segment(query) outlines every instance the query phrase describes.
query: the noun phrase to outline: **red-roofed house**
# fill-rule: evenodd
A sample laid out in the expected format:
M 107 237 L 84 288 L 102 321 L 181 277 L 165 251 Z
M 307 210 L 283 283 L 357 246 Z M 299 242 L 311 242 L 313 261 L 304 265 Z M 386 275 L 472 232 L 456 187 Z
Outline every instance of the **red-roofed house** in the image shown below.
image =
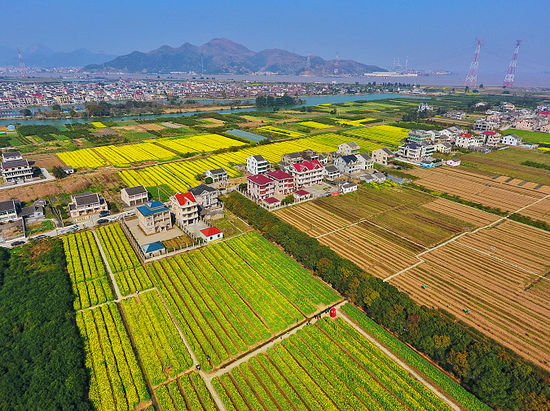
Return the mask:
M 301 201 L 308 199 L 312 197 L 312 194 L 304 190 L 297 190 L 294 194 L 294 196 L 296 200 Z
M 456 138 L 455 144 L 456 146 L 468 149 L 470 147 L 476 147 L 480 145 L 482 140 L 478 137 L 474 135 L 467 133 L 460 133 Z
M 324 168 L 318 160 L 314 160 L 310 161 L 304 161 L 300 163 L 295 163 L 290 165 L 286 167 L 286 171 L 293 176 L 294 180 L 294 187 L 299 188 L 306 187 L 322 183 L 324 171 Z
M 223 232 L 216 227 L 211 227 L 201 230 L 200 229 L 200 234 L 203 239 L 207 242 L 208 242 L 223 238 Z
M 293 176 L 281 170 L 274 170 L 265 174 L 274 181 L 274 195 L 283 194 L 287 194 L 292 192 L 294 188 L 294 180 Z
M 264 199 L 273 196 L 275 187 L 275 181 L 264 174 L 258 174 L 247 177 L 247 191 L 250 196 L 257 199 Z
M 490 130 L 491 131 L 484 131 L 481 135 L 484 140 L 484 144 L 490 146 L 498 146 L 496 145 L 500 143 L 501 136 L 502 135 L 498 133 Z
M 538 116 L 542 116 L 547 117 L 550 121 L 550 111 L 542 111 L 537 114 Z
M 199 214 L 198 203 L 192 193 L 188 192 L 186 193 L 178 193 L 171 197 L 170 196 L 171 210 L 175 216 L 177 225 L 182 226 L 193 224 L 199 221 Z
M 263 200 L 269 210 L 280 205 L 281 201 L 274 197 L 269 197 Z

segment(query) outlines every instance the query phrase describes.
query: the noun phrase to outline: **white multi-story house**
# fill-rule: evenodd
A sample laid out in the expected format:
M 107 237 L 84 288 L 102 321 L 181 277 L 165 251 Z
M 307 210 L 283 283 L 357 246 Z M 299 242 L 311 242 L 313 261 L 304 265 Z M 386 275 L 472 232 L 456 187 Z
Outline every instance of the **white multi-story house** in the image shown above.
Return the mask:
M 295 163 L 290 165 L 286 167 L 286 172 L 293 176 L 295 188 L 299 189 L 300 188 L 314 185 L 321 184 L 323 179 L 324 172 L 324 168 L 317 159 L 312 161 L 304 161 L 300 163 Z
M 137 207 L 136 212 L 138 219 L 139 225 L 146 235 L 154 234 L 155 233 L 168 230 L 172 228 L 172 222 L 170 209 L 161 202 L 159 201 L 153 201 Z
M 329 180 L 332 180 L 340 176 L 340 172 L 338 168 L 333 165 L 328 165 L 325 167 L 324 174 L 325 178 Z
M 363 169 L 363 163 L 359 161 L 355 155 L 346 155 L 339 157 L 334 161 L 334 165 L 341 173 L 346 174 L 351 174 L 359 171 Z
M 398 152 L 398 156 L 405 159 L 413 161 L 419 161 L 432 155 L 434 151 L 434 146 L 426 141 L 420 142 L 422 143 L 409 142 L 400 146 Z
M 370 156 L 365 153 L 360 153 L 356 155 L 357 159 L 362 165 L 362 170 L 366 170 L 373 169 L 374 167 L 374 161 Z
M 341 156 L 349 155 L 358 154 L 360 150 L 360 146 L 357 143 L 353 142 L 346 142 L 348 143 L 343 143 L 339 145 L 338 146 L 338 154 L 343 155 Z
M 267 172 L 270 168 L 270 164 L 263 156 L 259 155 L 255 155 L 247 158 L 246 161 L 247 161 L 246 166 L 248 172 L 253 175 L 260 174 Z
M 521 138 L 514 134 L 509 134 L 511 135 L 506 135 L 501 137 L 500 143 L 502 144 L 514 146 L 521 144 L 522 140 Z
M 139 205 L 144 204 L 148 202 L 148 193 L 143 185 L 137 185 L 139 186 L 123 188 L 121 191 L 121 199 L 125 205 L 130 207 Z
M 95 193 L 89 192 L 73 195 L 71 197 L 72 201 L 69 203 L 68 208 L 69 213 L 72 218 L 98 213 L 102 211 L 107 211 L 108 207 L 107 203 L 102 195 Z
M 222 168 L 218 168 L 220 169 L 208 170 L 205 172 L 205 176 L 208 177 L 212 178 L 213 182 L 228 180 L 228 174 L 226 170 Z
M 485 119 L 477 119 L 473 127 L 474 130 L 481 131 L 485 131 L 492 130 L 497 127 L 498 127 L 498 123 L 497 123 L 493 121 L 489 121 Z
M 450 143 L 446 142 L 438 142 L 438 143 L 434 145 L 434 151 L 436 152 L 445 153 L 447 154 L 451 152 L 452 145 Z
M 218 200 L 219 191 L 214 188 L 204 184 L 200 184 L 199 186 L 189 189 L 188 192 L 190 192 L 199 204 L 200 208 L 204 210 L 207 209 L 217 208 L 219 205 L 219 198 Z
M 500 142 L 501 138 L 500 134 L 494 131 L 486 131 L 481 134 L 481 137 L 484 139 L 483 144 L 489 146 L 497 146 Z
M 534 129 L 535 121 L 531 119 L 524 119 L 516 122 L 515 127 L 516 129 L 520 130 L 524 130 L 531 131 Z
M 5 221 L 14 220 L 18 218 L 18 208 L 16 202 L 13 200 L 6 200 L 8 201 L 4 201 L 0 202 L 0 221 Z
M 371 151 L 373 161 L 378 164 L 387 166 L 389 164 L 393 163 L 393 162 L 395 158 L 395 154 L 390 150 L 386 148 L 382 148 Z
M 170 198 L 170 207 L 172 212 L 175 216 L 176 224 L 180 226 L 185 226 L 199 222 L 199 205 L 192 193 L 188 192 L 186 193 L 178 193 L 171 197 Z
M 456 137 L 455 144 L 456 146 L 468 149 L 469 148 L 474 147 L 478 147 L 482 144 L 482 140 L 477 136 L 467 133 L 461 133 Z

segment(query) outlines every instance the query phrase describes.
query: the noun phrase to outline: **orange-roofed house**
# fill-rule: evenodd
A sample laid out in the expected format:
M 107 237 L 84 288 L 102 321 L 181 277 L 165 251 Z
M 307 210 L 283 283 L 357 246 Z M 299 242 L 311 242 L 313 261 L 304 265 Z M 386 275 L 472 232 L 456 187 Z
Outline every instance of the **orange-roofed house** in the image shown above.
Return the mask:
M 192 193 L 188 192 L 186 193 L 178 193 L 171 197 L 170 196 L 171 209 L 172 213 L 174 213 L 177 225 L 182 226 L 186 226 L 195 223 L 199 221 L 199 210 L 198 203 Z

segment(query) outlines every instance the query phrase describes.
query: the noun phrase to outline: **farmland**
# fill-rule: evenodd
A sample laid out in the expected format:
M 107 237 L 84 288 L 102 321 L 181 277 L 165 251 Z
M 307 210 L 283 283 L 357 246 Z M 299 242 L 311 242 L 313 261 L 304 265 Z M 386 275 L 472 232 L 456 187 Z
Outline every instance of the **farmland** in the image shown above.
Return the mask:
M 60 159 L 67 165 L 73 166 L 75 168 L 94 168 L 103 167 L 108 165 L 108 163 L 100 157 L 91 149 L 82 149 L 76 151 L 59 153 L 57 154 Z
M 344 119 L 332 118 L 337 124 L 345 125 L 355 127 L 360 127 L 364 125 L 364 123 L 373 121 L 376 119 L 372 118 L 367 118 L 359 120 L 348 120 Z
M 112 224 L 99 228 L 96 232 L 103 249 L 107 256 L 107 259 L 112 272 L 117 273 L 141 266 L 139 260 L 122 229 L 119 224 Z
M 63 241 L 67 262 L 67 267 L 71 280 L 73 290 L 77 298 L 74 302 L 74 308 L 77 310 L 100 304 L 113 299 L 112 292 L 106 276 L 106 272 L 96 243 L 94 237 L 91 232 L 83 232 L 63 237 Z
M 402 141 L 408 137 L 408 130 L 403 128 L 385 125 L 382 125 L 365 128 L 361 128 L 355 129 L 345 132 L 345 134 L 362 138 L 368 140 L 388 144 L 392 146 L 396 146 L 400 145 Z
M 548 260 L 550 233 L 508 221 L 472 234 L 468 234 L 445 246 L 422 255 L 424 263 L 394 278 L 390 282 L 419 302 L 431 306 L 444 308 L 459 318 L 536 363 L 547 369 L 550 358 L 550 335 L 545 325 L 550 320 L 547 274 L 550 267 Z M 464 314 L 463 309 L 471 309 L 471 315 Z M 429 287 L 426 291 L 421 288 L 424 283 Z
M 185 345 L 155 290 L 150 292 L 141 293 L 138 297 L 123 300 L 122 306 L 125 313 L 139 353 L 148 377 L 153 386 L 160 384 L 170 376 L 178 375 L 192 366 L 192 361 Z
M 155 262 L 147 267 L 162 293 L 204 370 L 219 366 L 224 362 L 304 318 L 305 313 L 309 314 L 339 299 L 338 295 L 311 277 L 294 262 L 253 233 L 226 242 L 213 245 L 198 251 Z M 256 264 L 269 255 L 261 267 Z M 286 274 L 281 278 L 277 277 L 282 273 Z M 245 250 L 244 245 L 252 246 Z
M 314 121 L 304 121 L 306 122 L 301 122 L 296 124 L 300 125 L 316 129 L 321 129 L 332 128 L 333 126 L 321 123 Z
M 271 348 L 219 377 L 214 378 L 213 383 L 228 410 L 252 409 L 256 410 L 289 409 L 311 410 L 316 409 L 339 410 L 349 409 L 436 410 L 451 410 L 449 406 L 376 347 L 366 340 L 352 327 L 342 319 L 332 320 L 324 319 L 302 329 Z
M 98 410 L 134 410 L 136 406 L 150 398 L 139 366 L 135 356 L 127 333 L 116 305 L 108 304 L 92 310 L 79 311 L 76 316 L 77 324 L 84 338 L 86 354 L 86 367 L 90 370 L 91 378 L 89 395 L 92 403 Z
M 210 393 L 203 380 L 196 374 L 188 374 L 166 385 L 159 386 L 156 390 L 156 394 L 163 411 L 181 411 L 185 410 L 194 411 L 214 411 L 218 410 Z
M 95 148 L 96 151 L 113 165 L 117 167 L 126 167 L 130 165 L 128 164 L 146 161 L 165 161 L 178 158 L 174 153 L 152 143 L 137 143 L 139 144 L 134 144 L 118 146 L 104 146 Z
M 258 128 L 258 130 L 277 134 L 285 136 L 294 138 L 295 137 L 299 137 L 303 135 L 303 134 L 290 130 L 268 126 L 263 126 Z
M 243 142 L 215 134 L 201 134 L 185 137 L 164 138 L 149 141 L 155 142 L 181 154 L 200 152 L 206 152 L 246 145 Z

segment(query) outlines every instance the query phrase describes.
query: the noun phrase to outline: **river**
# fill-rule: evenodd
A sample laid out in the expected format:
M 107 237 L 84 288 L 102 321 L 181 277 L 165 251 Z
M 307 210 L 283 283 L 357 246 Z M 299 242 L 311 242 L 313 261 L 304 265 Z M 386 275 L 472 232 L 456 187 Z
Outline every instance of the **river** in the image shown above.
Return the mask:
M 25 124 L 58 125 L 73 123 L 87 123 L 95 120 L 122 121 L 151 119 L 166 117 L 191 116 L 197 112 L 188 112 L 186 113 L 176 113 L 157 115 L 143 115 L 87 119 L 61 119 L 57 120 L 13 119 L 0 120 L 0 125 L 8 125 L 16 123 Z M 299 97 L 307 102 L 301 105 L 285 107 L 286 108 L 293 108 L 323 104 L 350 102 L 358 100 L 377 100 L 393 98 L 411 97 L 396 94 L 384 93 L 379 94 L 343 95 L 318 96 L 306 97 Z M 214 110 L 201 110 L 200 112 L 234 113 L 255 111 L 262 112 L 271 112 L 273 108 L 234 108 L 236 109 Z M 215 103 L 217 100 L 209 100 Z

